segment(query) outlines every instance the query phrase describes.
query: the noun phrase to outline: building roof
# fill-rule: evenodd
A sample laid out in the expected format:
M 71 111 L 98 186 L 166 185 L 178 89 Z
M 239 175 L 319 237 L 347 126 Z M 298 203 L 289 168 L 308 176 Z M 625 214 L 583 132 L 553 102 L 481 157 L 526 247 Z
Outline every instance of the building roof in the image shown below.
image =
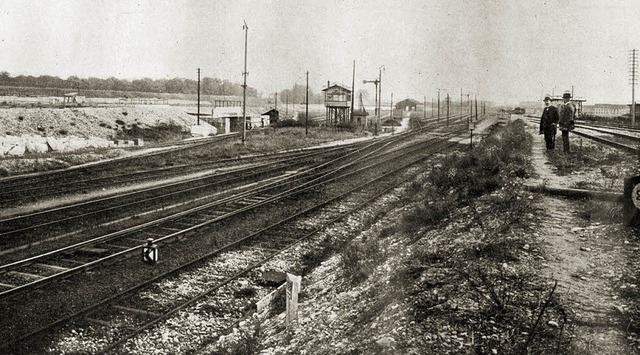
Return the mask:
M 406 98 L 406 99 L 399 101 L 396 105 L 396 107 L 403 106 L 413 106 L 422 105 L 422 103 L 416 100 L 410 98 Z
M 334 84 L 326 88 L 322 89 L 322 91 L 325 91 L 330 89 L 336 87 L 340 88 L 348 92 L 350 92 L 352 91 L 348 88 L 342 85 L 336 84 Z

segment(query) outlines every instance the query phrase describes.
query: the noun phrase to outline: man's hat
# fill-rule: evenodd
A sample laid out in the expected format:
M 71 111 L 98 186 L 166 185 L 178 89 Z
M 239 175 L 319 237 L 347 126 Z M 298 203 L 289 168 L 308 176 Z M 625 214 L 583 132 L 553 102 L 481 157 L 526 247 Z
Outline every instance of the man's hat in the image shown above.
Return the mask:
M 570 99 L 571 98 L 571 94 L 570 91 L 565 91 L 562 97 L 563 99 L 566 98 Z
M 551 97 L 548 93 L 547 96 L 546 94 L 543 101 L 547 101 L 547 100 L 551 101 Z

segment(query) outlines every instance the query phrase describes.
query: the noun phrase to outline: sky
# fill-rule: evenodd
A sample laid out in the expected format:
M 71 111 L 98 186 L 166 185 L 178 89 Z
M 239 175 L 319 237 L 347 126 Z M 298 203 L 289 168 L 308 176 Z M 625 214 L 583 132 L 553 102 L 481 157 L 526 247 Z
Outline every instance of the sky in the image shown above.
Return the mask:
M 561 94 L 566 90 L 573 90 L 574 96 L 586 99 L 588 103 L 629 103 L 631 99 L 630 70 L 630 49 L 640 49 L 640 2 L 635 0 L 359 0 L 68 0 L 0 0 L 0 69 L 13 75 L 42 75 L 132 79 L 197 78 L 197 67 L 204 77 L 215 77 L 241 83 L 247 34 L 247 84 L 267 96 L 295 85 L 306 85 L 306 72 L 313 92 L 319 92 L 330 82 L 351 86 L 355 61 L 355 90 L 367 89 L 373 99 L 374 84 L 362 82 L 380 77 L 383 101 L 411 98 L 430 101 L 449 94 L 453 100 L 459 100 L 461 94 L 502 104 L 541 100 L 544 94 Z

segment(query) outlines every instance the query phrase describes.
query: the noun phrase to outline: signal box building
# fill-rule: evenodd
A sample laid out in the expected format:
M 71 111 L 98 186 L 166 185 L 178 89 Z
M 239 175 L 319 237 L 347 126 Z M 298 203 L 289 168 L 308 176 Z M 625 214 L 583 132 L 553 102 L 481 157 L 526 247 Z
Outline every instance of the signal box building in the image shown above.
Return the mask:
M 351 122 L 350 112 L 352 91 L 349 89 L 343 86 L 335 84 L 331 86 L 327 83 L 327 88 L 323 89 L 324 93 L 326 112 L 326 121 L 328 125 L 338 125 L 336 124 Z

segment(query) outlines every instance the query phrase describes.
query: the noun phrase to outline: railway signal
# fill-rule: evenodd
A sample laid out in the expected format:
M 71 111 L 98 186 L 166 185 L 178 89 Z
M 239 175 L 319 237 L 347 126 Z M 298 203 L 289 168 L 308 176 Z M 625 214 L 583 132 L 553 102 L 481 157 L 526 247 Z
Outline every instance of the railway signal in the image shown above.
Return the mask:
M 142 254 L 143 262 L 153 265 L 153 264 L 157 263 L 159 254 L 159 252 L 157 244 L 153 244 L 154 240 L 152 238 L 148 238 L 150 239 L 147 239 L 147 243 L 142 249 Z

